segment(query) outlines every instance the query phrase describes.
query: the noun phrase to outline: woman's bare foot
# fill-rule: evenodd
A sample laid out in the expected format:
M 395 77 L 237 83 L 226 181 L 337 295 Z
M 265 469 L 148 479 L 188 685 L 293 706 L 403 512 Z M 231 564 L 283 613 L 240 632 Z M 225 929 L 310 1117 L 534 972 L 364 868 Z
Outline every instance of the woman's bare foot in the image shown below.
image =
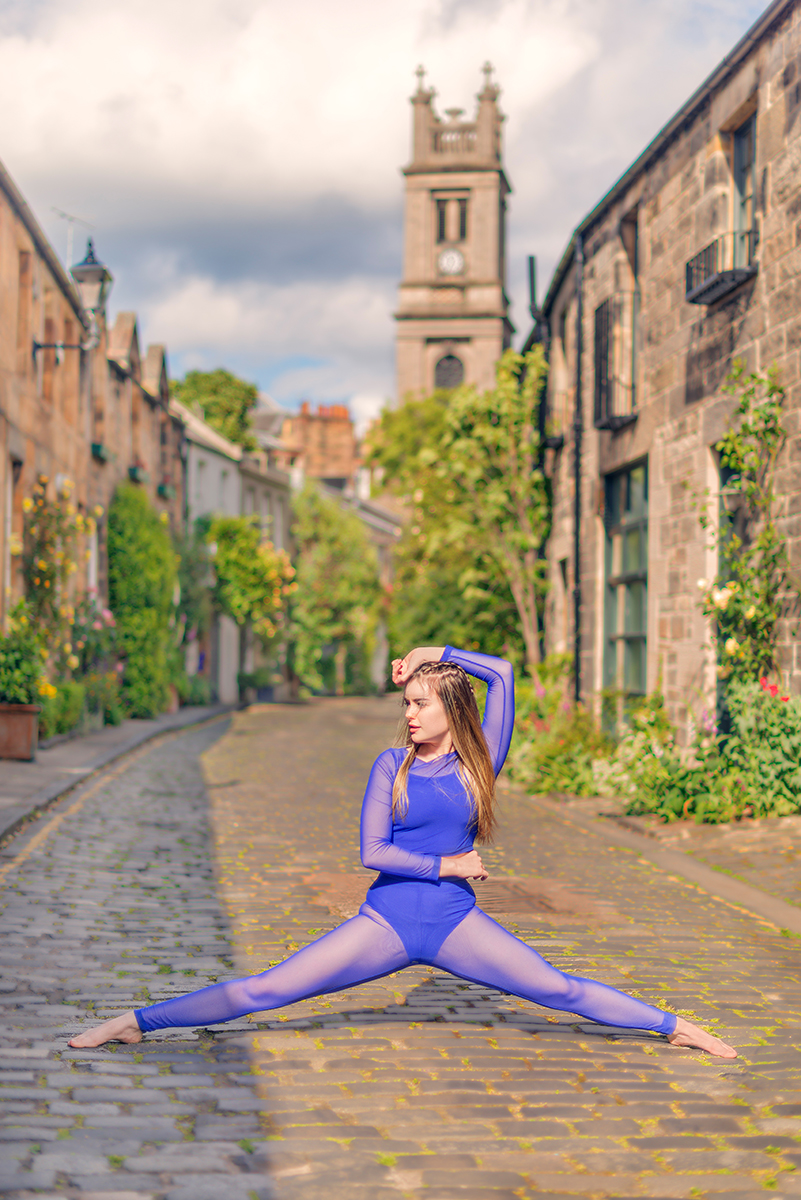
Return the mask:
M 121 1016 L 108 1021 L 70 1039 L 69 1045 L 74 1048 L 92 1048 L 100 1046 L 110 1041 L 118 1041 L 130 1044 L 141 1042 L 143 1036 L 135 1017 L 134 1010 L 130 1010 Z
M 678 1016 L 675 1030 L 667 1036 L 670 1043 L 677 1046 L 688 1047 L 697 1047 L 719 1057 L 732 1059 L 737 1057 L 736 1050 L 720 1039 L 706 1032 L 699 1027 Z

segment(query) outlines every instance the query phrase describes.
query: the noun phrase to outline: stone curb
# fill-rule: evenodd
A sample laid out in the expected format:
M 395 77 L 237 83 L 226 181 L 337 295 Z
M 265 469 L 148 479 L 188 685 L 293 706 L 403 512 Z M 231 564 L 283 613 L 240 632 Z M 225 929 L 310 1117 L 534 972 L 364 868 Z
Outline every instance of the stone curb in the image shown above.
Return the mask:
M 659 848 L 649 836 L 623 827 L 616 819 L 610 820 L 579 813 L 573 809 L 566 811 L 559 801 L 536 795 L 528 798 L 545 808 L 564 822 L 601 835 L 607 840 L 638 851 L 641 856 L 660 868 L 688 879 L 713 896 L 762 918 L 779 928 L 801 936 L 801 909 L 731 876 L 700 863 L 689 854 L 682 851 Z
M 129 738 L 100 753 L 79 768 L 80 774 L 75 773 L 75 768 L 70 776 L 53 781 L 38 792 L 17 804 L 4 809 L 0 813 L 0 841 L 13 834 L 33 816 L 45 811 L 65 794 L 85 783 L 93 774 L 142 745 L 165 733 L 185 729 L 236 711 L 239 706 L 222 704 L 205 706 L 188 706 L 173 714 L 168 714 L 152 722 L 147 722 L 148 728 L 134 731 Z

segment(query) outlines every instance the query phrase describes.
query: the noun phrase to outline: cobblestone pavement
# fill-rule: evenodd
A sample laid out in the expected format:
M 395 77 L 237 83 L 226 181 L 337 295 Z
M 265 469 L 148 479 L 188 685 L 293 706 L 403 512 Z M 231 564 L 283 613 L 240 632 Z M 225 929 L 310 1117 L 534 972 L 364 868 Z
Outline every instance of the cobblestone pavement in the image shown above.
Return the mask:
M 667 825 L 658 823 L 650 818 L 625 818 L 625 825 L 654 837 L 664 847 L 689 853 L 699 861 L 762 889 L 796 906 L 801 906 L 801 815 L 786 817 L 749 819 L 722 825 L 698 825 L 689 821 L 680 821 Z
M 226 919 L 216 895 L 209 851 L 207 803 L 198 757 L 228 724 L 219 721 L 206 729 L 167 738 L 132 755 L 82 791 L 76 792 L 8 845 L 0 858 L 3 939 L 0 943 L 0 1193 L 24 1196 L 114 1198 L 166 1196 L 176 1200 L 270 1196 L 266 1181 L 248 1173 L 253 1137 L 262 1133 L 249 1055 L 239 1022 L 220 1038 L 186 1031 L 161 1037 L 144 1047 L 80 1051 L 69 1050 L 66 1039 L 96 1014 L 101 1017 L 232 974 Z
M 124 1200 L 136 1197 L 395 1198 L 420 1195 L 435 1200 L 577 1195 L 595 1197 L 801 1196 L 801 1099 L 799 941 L 615 845 L 613 828 L 587 832 L 516 791 L 502 791 L 502 827 L 479 903 L 565 970 L 591 975 L 713 1024 L 741 1050 L 733 1064 L 674 1047 L 652 1035 L 612 1031 L 418 967 L 344 993 L 211 1030 L 151 1034 L 139 1047 L 70 1052 L 64 1040 L 92 1006 L 100 1016 L 235 973 L 260 970 L 356 911 L 370 877 L 358 864 L 357 827 L 361 792 L 371 759 L 387 743 L 397 710 L 390 701 L 341 700 L 300 707 L 258 706 L 237 715 L 223 739 L 219 725 L 159 744 L 63 807 L 46 838 L 39 824 L 9 846 L 5 855 L 30 853 L 6 873 L 0 1031 L 3 1161 L 0 1187 L 15 1195 Z M 207 805 L 196 758 L 202 752 L 216 843 L 216 894 L 205 828 Z

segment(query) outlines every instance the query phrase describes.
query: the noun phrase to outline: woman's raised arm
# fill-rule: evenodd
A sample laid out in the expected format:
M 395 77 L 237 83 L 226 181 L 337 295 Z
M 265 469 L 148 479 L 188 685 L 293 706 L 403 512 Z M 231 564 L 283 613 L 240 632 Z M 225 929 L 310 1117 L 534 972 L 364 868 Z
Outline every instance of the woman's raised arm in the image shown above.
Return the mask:
M 514 726 L 514 675 L 512 666 L 507 660 L 475 652 L 469 652 L 446 646 L 441 657 L 442 662 L 452 662 L 462 667 L 468 674 L 487 683 L 488 687 L 482 727 L 496 775 L 500 772 L 508 753 Z
M 463 651 L 450 646 L 440 647 L 417 647 L 403 658 L 392 662 L 392 680 L 398 686 L 403 686 L 418 667 L 425 662 L 452 662 L 460 666 L 470 675 L 487 683 L 488 689 L 482 726 L 496 775 L 500 772 L 508 753 L 514 725 L 514 675 L 512 666 L 507 660 L 479 653 Z

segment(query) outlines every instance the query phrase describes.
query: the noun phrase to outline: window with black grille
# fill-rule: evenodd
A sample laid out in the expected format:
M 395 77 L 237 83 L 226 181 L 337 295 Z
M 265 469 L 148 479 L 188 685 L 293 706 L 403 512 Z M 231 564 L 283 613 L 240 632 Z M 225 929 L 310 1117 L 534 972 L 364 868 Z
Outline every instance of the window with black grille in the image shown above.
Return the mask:
M 641 463 L 606 477 L 604 501 L 605 553 L 604 653 L 603 672 L 604 688 L 614 690 L 610 708 L 617 710 L 619 699 L 623 702 L 622 711 L 617 711 L 618 717 L 625 714 L 626 705 L 646 692 L 648 540 L 648 463 Z
M 610 385 L 611 373 L 610 369 L 611 331 L 613 315 L 613 302 L 610 297 L 595 310 L 594 350 L 595 394 L 595 426 L 605 423 L 610 415 Z

